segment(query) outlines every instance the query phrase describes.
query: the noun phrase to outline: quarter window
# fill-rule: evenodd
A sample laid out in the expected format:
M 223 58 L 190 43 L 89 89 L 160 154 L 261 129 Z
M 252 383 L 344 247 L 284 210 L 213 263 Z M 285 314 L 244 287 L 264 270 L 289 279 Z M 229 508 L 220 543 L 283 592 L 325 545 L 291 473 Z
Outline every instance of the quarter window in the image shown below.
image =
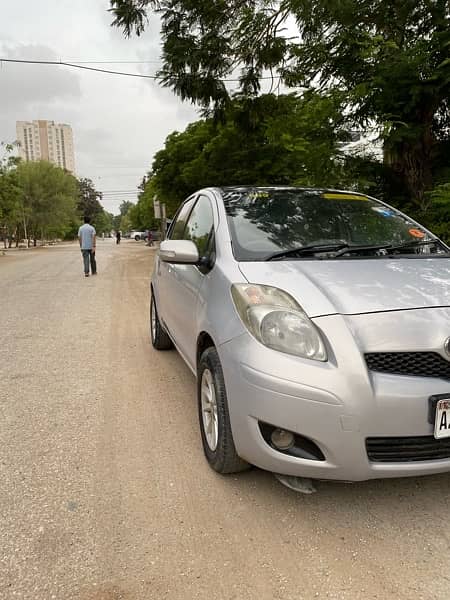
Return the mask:
M 192 211 L 186 226 L 184 238 L 185 239 L 193 241 L 197 246 L 200 258 L 208 253 L 208 249 L 214 224 L 213 213 L 210 201 L 206 196 L 200 196 Z
M 186 223 L 188 217 L 193 204 L 193 200 L 186 202 L 181 208 L 178 213 L 172 226 L 170 234 L 170 239 L 177 240 L 184 239 L 184 234 Z

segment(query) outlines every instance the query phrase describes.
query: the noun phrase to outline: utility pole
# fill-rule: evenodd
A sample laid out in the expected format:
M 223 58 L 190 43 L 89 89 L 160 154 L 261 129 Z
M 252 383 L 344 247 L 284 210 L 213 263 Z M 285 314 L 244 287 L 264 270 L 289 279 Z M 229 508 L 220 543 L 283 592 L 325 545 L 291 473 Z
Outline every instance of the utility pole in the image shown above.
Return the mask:
M 161 240 L 162 241 L 165 239 L 166 235 L 167 228 L 166 221 L 166 206 L 164 202 L 161 206 L 161 225 L 163 233 Z
M 165 240 L 166 232 L 166 207 L 165 203 L 161 203 L 157 198 L 156 194 L 153 199 L 154 211 L 154 215 L 155 219 L 160 219 L 160 237 L 161 241 Z

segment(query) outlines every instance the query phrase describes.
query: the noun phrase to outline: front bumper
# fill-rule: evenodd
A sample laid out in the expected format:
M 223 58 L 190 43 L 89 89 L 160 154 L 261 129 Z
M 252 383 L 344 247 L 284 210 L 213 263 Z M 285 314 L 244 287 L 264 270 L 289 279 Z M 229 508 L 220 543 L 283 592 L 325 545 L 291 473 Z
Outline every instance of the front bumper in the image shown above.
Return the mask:
M 325 340 L 332 339 L 335 353 L 329 352 L 328 363 L 305 360 L 268 349 L 248 334 L 244 334 L 222 345 L 218 348 L 225 378 L 233 436 L 238 454 L 250 463 L 269 471 L 289 475 L 322 479 L 357 481 L 379 478 L 412 476 L 439 473 L 450 471 L 450 458 L 409 462 L 376 462 L 369 460 L 366 448 L 367 438 L 390 437 L 433 436 L 433 426 L 428 421 L 428 398 L 435 394 L 450 394 L 450 382 L 433 378 L 401 376 L 368 372 L 362 351 L 355 342 L 354 335 L 343 317 L 332 316 L 321 319 L 320 324 Z M 265 441 L 261 432 L 259 421 L 294 432 L 309 439 L 319 447 L 325 457 L 323 461 L 298 458 L 278 451 Z

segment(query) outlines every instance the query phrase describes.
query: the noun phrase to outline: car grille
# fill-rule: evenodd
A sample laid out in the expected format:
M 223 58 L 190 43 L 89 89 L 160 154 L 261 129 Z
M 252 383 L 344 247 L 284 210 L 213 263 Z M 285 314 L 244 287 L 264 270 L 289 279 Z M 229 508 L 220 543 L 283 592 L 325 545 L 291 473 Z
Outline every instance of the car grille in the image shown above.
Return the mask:
M 450 438 L 437 440 L 432 436 L 422 436 L 418 437 L 375 437 L 366 439 L 366 449 L 369 460 L 373 462 L 413 462 L 443 459 L 450 458 Z
M 365 357 L 368 368 L 373 371 L 395 374 L 425 377 L 435 377 L 450 380 L 450 362 L 437 353 L 431 352 L 393 352 L 389 353 L 366 353 Z

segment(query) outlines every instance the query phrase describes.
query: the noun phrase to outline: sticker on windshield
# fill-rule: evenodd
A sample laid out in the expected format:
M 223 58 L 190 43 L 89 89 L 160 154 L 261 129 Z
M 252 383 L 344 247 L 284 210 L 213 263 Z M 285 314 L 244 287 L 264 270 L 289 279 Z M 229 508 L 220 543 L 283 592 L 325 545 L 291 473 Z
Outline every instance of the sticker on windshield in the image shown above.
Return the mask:
M 426 234 L 422 231 L 418 229 L 414 228 L 410 228 L 412 229 L 409 229 L 409 234 L 414 237 L 419 238 L 424 238 Z
M 248 199 L 249 201 L 253 202 L 260 199 L 265 199 L 269 198 L 269 193 L 266 191 L 258 191 L 256 192 L 250 192 L 248 195 Z
M 333 200 L 351 200 L 364 201 L 368 201 L 368 198 L 365 196 L 353 194 L 333 193 L 324 193 L 322 198 Z
M 383 216 L 388 217 L 394 216 L 395 213 L 390 209 L 386 207 L 382 206 L 374 206 L 373 205 L 372 210 Z

